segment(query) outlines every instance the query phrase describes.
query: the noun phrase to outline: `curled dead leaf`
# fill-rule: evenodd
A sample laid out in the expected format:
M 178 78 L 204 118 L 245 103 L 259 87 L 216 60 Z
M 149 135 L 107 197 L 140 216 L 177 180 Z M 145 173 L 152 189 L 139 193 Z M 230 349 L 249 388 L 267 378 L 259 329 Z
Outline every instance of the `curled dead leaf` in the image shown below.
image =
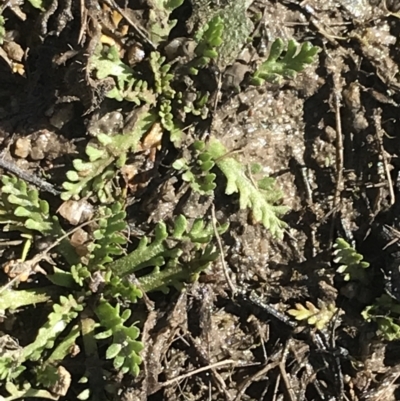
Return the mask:
M 155 123 L 147 133 L 143 140 L 142 144 L 142 148 L 143 150 L 147 150 L 152 148 L 156 148 L 159 149 L 161 145 L 162 135 L 163 137 L 163 131 L 162 127 L 160 123 Z

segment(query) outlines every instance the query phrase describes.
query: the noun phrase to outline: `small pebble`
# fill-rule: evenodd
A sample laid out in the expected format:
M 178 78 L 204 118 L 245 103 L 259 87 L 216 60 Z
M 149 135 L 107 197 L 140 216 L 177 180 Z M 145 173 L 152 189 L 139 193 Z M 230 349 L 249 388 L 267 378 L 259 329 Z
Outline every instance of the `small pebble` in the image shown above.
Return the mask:
M 15 144 L 15 148 L 14 152 L 15 156 L 19 157 L 24 159 L 27 158 L 31 150 L 31 142 L 29 138 L 20 138 L 16 140 Z
M 62 204 L 58 210 L 58 213 L 64 218 L 72 225 L 77 225 L 82 223 L 91 219 L 93 215 L 93 206 L 87 201 L 84 199 L 78 201 L 70 200 L 66 201 Z

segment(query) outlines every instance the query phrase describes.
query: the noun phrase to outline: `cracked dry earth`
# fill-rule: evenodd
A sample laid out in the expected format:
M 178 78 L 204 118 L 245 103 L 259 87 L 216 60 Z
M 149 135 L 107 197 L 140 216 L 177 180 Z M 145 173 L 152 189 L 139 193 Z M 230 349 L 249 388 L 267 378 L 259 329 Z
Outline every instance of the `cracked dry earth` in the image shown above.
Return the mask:
M 283 1 L 255 1 L 250 5 L 262 14 L 258 27 L 262 38 L 252 44 L 259 52 L 276 38 L 306 40 L 321 48 L 317 61 L 292 81 L 255 88 L 242 85 L 240 93 L 224 93 L 207 127 L 228 149 L 237 150 L 236 156 L 243 164 L 260 163 L 268 175 L 275 177 L 290 211 L 284 218 L 288 225 L 283 241 L 275 239 L 245 211 L 238 212 L 238 200 L 217 190 L 214 201 L 218 220 L 229 220 L 232 229 L 222 237 L 223 257 L 235 286 L 255 291 L 258 302 L 253 302 L 239 294 L 234 299 L 226 282 L 221 261 L 181 294 L 155 295 L 156 309 L 148 314 L 141 334 L 146 345 L 142 370 L 138 378 L 120 381 L 121 400 L 291 400 L 348 400 L 379 401 L 399 399 L 400 355 L 397 342 L 387 342 L 377 332 L 377 326 L 362 319 L 360 312 L 384 290 L 381 276 L 370 293 L 357 284 L 344 282 L 332 260 L 332 244 L 337 236 L 353 241 L 380 274 L 381 249 L 367 240 L 374 223 L 390 223 L 383 216 L 397 200 L 395 185 L 399 169 L 400 42 L 399 2 L 395 0 Z M 82 83 L 81 65 L 87 61 L 79 46 L 74 46 L 81 28 L 75 15 L 77 6 L 70 7 L 61 0 L 31 26 L 22 24 L 11 12 L 8 17 L 16 19 L 15 38 L 33 47 L 26 56 L 27 77 L 11 73 L 9 63 L 0 64 L 0 144 L 5 156 L 22 170 L 49 179 L 59 190 L 66 170 L 89 141 L 88 131 L 112 132 L 122 128 L 129 118 L 130 106 L 104 100 L 105 83 Z M 160 179 L 160 162 L 153 164 L 145 153 L 136 160 L 138 172 L 143 173 L 143 181 L 137 187 L 139 201 L 127 208 L 130 221 L 139 229 L 182 212 L 187 216 L 210 215 L 210 202 L 190 193 L 182 200 L 176 193 L 173 179 Z M 324 331 L 305 324 L 295 327 L 286 311 L 307 301 L 317 306 L 334 304 L 340 311 Z M 188 0 L 174 18 L 185 19 L 192 3 Z M 281 314 L 277 317 L 261 306 L 262 301 Z M 37 33 L 37 40 L 26 39 L 30 32 Z M 145 2 L 136 7 L 128 1 L 127 7 L 140 8 Z M 62 202 L 47 194 L 58 206 Z

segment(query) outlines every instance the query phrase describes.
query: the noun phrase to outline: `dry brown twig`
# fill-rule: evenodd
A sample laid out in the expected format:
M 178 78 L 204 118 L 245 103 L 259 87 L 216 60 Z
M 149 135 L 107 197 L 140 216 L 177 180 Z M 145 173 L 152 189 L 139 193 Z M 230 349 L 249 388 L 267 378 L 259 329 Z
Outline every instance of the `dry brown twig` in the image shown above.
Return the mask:
M 342 125 L 340 112 L 341 108 L 341 96 L 340 91 L 341 85 L 339 82 L 339 78 L 338 74 L 334 74 L 333 77 L 334 89 L 333 93 L 336 129 L 336 183 L 334 197 L 333 208 L 334 217 L 336 213 L 335 211 L 339 204 L 340 203 L 341 193 L 343 189 L 343 179 L 344 157 L 343 136 L 342 129 Z
M 261 379 L 266 376 L 267 373 L 271 370 L 279 366 L 280 361 L 278 360 L 274 360 L 276 361 L 271 362 L 265 366 L 253 375 L 252 375 L 245 380 L 244 381 L 240 387 L 238 393 L 235 398 L 234 401 L 240 401 L 243 397 L 247 389 L 252 383 Z M 282 351 L 278 351 L 279 353 Z
M 200 373 L 211 369 L 215 369 L 226 365 L 236 365 L 237 363 L 238 362 L 230 359 L 228 360 L 220 361 L 210 365 L 199 368 L 185 374 L 176 377 L 160 384 L 161 387 L 166 387 L 172 384 L 185 379 L 191 377 Z
M 281 362 L 280 360 L 279 366 L 281 377 L 282 377 L 286 392 L 287 392 L 288 398 L 291 401 L 296 401 L 296 395 L 290 383 L 290 380 L 286 371 L 286 364 L 290 349 L 290 344 L 288 340 L 283 350 L 282 355 Z
M 382 135 L 384 131 L 382 127 L 381 120 L 382 109 L 378 108 L 373 111 L 373 118 L 375 129 L 375 131 L 383 164 L 389 192 L 390 200 L 390 205 L 393 205 L 395 202 L 395 196 L 393 187 L 393 183 L 391 178 L 389 165 L 388 161 L 387 154 L 384 148 L 383 143 Z
M 212 224 L 214 232 L 217 242 L 220 253 L 220 258 L 223 271 L 225 278 L 226 281 L 231 291 L 233 296 L 237 291 L 237 290 L 230 277 L 227 265 L 226 265 L 222 242 L 216 226 L 216 223 L 215 206 L 213 203 L 211 208 L 212 218 Z

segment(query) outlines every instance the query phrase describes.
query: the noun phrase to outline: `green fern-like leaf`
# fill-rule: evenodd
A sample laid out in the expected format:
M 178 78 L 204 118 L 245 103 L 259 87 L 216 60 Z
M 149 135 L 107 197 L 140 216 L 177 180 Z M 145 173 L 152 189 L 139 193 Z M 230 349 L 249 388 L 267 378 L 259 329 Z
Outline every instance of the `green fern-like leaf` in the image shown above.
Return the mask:
M 314 326 L 320 330 L 324 329 L 330 322 L 337 311 L 337 308 L 332 304 L 328 305 L 321 301 L 321 307 L 317 308 L 315 305 L 308 301 L 306 301 L 304 306 L 299 303 L 295 304 L 296 309 L 291 309 L 287 312 L 297 320 L 300 321 L 306 320 L 308 324 Z
M 67 336 L 64 337 L 54 350 L 50 356 L 46 361 L 39 365 L 37 369 L 35 369 L 37 385 L 38 383 L 49 389 L 59 386 L 64 393 L 68 390 L 62 382 L 64 377 L 60 373 L 60 369 L 62 370 L 64 375 L 70 372 L 65 372 L 65 368 L 60 364 L 70 355 L 71 349 L 76 343 L 77 338 L 80 336 L 81 332 L 79 325 L 75 325 L 70 331 Z
M 171 258 L 162 269 L 160 267 L 156 266 L 153 271 L 149 274 L 139 278 L 140 287 L 146 292 L 160 291 L 167 294 L 172 286 L 179 291 L 184 287 L 185 283 L 194 282 L 198 279 L 200 273 L 208 268 L 210 264 L 216 260 L 219 256 L 219 253 L 213 245 L 209 244 L 205 246 L 205 247 L 191 253 L 190 256 L 190 260 L 181 263 L 178 258 Z
M 225 193 L 228 195 L 238 192 L 239 196 L 240 209 L 250 208 L 256 221 L 260 222 L 270 231 L 272 235 L 282 239 L 283 235 L 283 230 L 286 225 L 279 217 L 287 212 L 287 207 L 273 205 L 281 196 L 279 191 L 270 189 L 266 190 L 254 185 L 254 181 L 249 178 L 243 165 L 233 158 L 226 155 L 228 150 L 217 140 L 213 138 L 210 141 L 208 151 L 212 156 L 217 166 L 227 178 L 227 185 Z
M 100 215 L 106 216 L 98 221 L 99 228 L 93 232 L 94 241 L 92 245 L 90 245 L 88 249 L 90 252 L 89 266 L 92 266 L 96 270 L 104 270 L 106 264 L 114 260 L 116 255 L 120 255 L 124 252 L 120 245 L 126 245 L 127 239 L 120 233 L 126 229 L 126 214 L 121 203 L 116 201 L 110 208 L 106 207 L 102 207 L 99 211 Z
M 192 282 L 197 280 L 199 274 L 218 258 L 219 254 L 211 242 L 215 234 L 211 223 L 205 224 L 202 218 L 196 219 L 190 227 L 185 216 L 181 215 L 176 218 L 170 236 L 170 240 L 178 240 L 177 247 L 179 249 L 186 244 L 191 244 L 192 248 L 189 254 L 185 254 L 185 263 L 180 262 L 181 251 L 174 254 L 173 249 L 169 249 L 164 259 L 168 261 L 163 268 L 160 268 L 161 264 L 157 265 L 151 273 L 139 278 L 141 288 L 145 291 L 161 291 L 167 294 L 171 285 L 180 291 L 183 287 L 185 282 Z M 218 229 L 218 233 L 222 234 L 228 229 L 229 223 L 221 225 Z
M 172 29 L 176 24 L 178 20 L 171 20 L 170 16 L 173 10 L 179 7 L 183 2 L 183 0 L 152 0 L 150 3 L 151 7 L 149 11 L 149 18 L 147 26 L 148 36 L 149 34 L 150 39 L 156 46 L 162 42 L 166 41 Z
M 171 82 L 175 76 L 169 72 L 171 68 L 170 64 L 165 62 L 167 58 L 161 56 L 159 52 L 154 51 L 150 55 L 150 64 L 153 71 L 155 83 L 155 92 L 160 95 L 163 95 L 165 98 L 170 99 L 174 98 L 176 92 L 171 86 Z
M 224 26 L 223 18 L 217 15 L 216 15 L 204 26 L 196 33 L 195 40 L 199 43 L 195 49 L 196 58 L 189 63 L 189 72 L 193 75 L 197 75 L 199 70 L 209 65 L 210 61 L 216 59 L 219 54 L 218 49 L 221 45 L 223 41 L 222 34 L 223 36 Z
M 105 296 L 109 296 L 118 300 L 128 301 L 132 303 L 136 303 L 138 299 L 142 298 L 143 294 L 136 284 L 127 280 L 116 275 L 109 271 L 105 279 L 105 281 L 107 284 L 104 290 Z
M 118 53 L 118 49 L 114 46 L 112 46 L 107 50 L 101 46 L 98 46 L 94 54 L 95 58 L 93 58 L 92 63 L 96 70 L 96 75 L 98 79 L 103 79 L 109 76 L 124 79 L 122 80 L 127 81 L 133 77 L 133 70 L 121 61 Z
M 355 249 L 342 238 L 337 238 L 333 246 L 335 250 L 333 251 L 334 258 L 334 262 L 340 264 L 337 270 L 337 272 L 343 275 L 345 281 L 353 280 L 357 280 L 367 284 L 368 278 L 367 274 L 366 269 L 370 266 L 368 262 L 363 261 L 363 255 L 357 253 Z
M 113 298 L 122 299 L 134 303 L 143 296 L 142 292 L 137 287 L 134 283 L 130 282 L 122 277 L 113 273 L 110 263 L 114 261 L 115 257 L 120 255 L 124 252 L 122 246 L 126 244 L 127 239 L 120 233 L 126 229 L 126 215 L 122 203 L 116 202 L 110 207 L 101 207 L 98 212 L 105 217 L 98 219 L 98 226 L 100 227 L 93 232 L 93 242 L 88 247 L 89 255 L 85 266 L 81 263 L 72 266 L 70 275 L 75 282 L 83 288 L 86 284 L 90 286 L 93 282 L 98 282 L 102 284 L 102 291 L 103 295 Z
M 251 83 L 255 85 L 262 85 L 265 81 L 272 82 L 278 81 L 280 77 L 289 78 L 294 78 L 298 72 L 301 72 L 305 67 L 305 66 L 314 62 L 315 57 L 319 50 L 320 49 L 308 42 L 303 43 L 300 47 L 293 39 L 288 42 L 286 53 L 282 56 L 285 49 L 284 42 L 279 38 L 274 41 L 271 47 L 270 53 L 268 59 L 262 63 L 258 70 L 253 75 Z
M 21 362 L 27 360 L 36 361 L 43 357 L 43 351 L 47 348 L 51 348 L 54 346 L 54 342 L 72 320 L 77 317 L 78 313 L 83 310 L 83 304 L 78 304 L 72 295 L 67 296 L 69 297 L 61 296 L 60 299 L 60 303 L 53 305 L 53 311 L 49 314 L 47 322 L 40 328 L 35 341 L 24 348 L 22 353 Z
M 120 59 L 117 48 L 114 46 L 107 48 L 99 45 L 90 60 L 89 67 L 89 71 L 95 71 L 96 79 L 104 79 L 111 76 L 115 82 L 115 86 L 107 93 L 106 97 L 120 101 L 125 100 L 133 102 L 138 105 L 142 103 L 155 104 L 155 97 L 153 92 L 148 87 L 146 82 L 135 77 L 134 71 Z
M 14 288 L 8 288 L 0 293 L 0 315 L 4 315 L 4 312 L 9 309 L 13 310 L 17 310 L 24 306 L 37 304 L 44 303 L 49 301 L 51 297 L 51 292 L 49 288 L 41 289 L 17 290 L 12 289 Z
M 48 391 L 41 389 L 32 388 L 29 383 L 25 382 L 22 387 L 18 388 L 15 384 L 10 381 L 5 383 L 5 390 L 11 395 L 4 397 L 0 398 L 1 401 L 12 401 L 20 399 L 21 400 L 25 400 L 29 399 L 34 398 L 44 399 L 57 401 L 59 399 L 59 395 L 55 395 Z
M 51 215 L 49 209 L 49 204 L 45 201 L 40 199 L 38 190 L 30 187 L 22 180 L 15 177 L 4 175 L 1 179 L 2 184 L 0 199 L 0 224 L 4 225 L 3 231 L 17 231 L 21 232 L 23 237 L 28 238 L 27 246 L 36 232 L 57 239 L 65 234 L 56 216 Z M 70 263 L 77 263 L 77 254 L 67 238 L 65 238 L 57 245 L 57 249 L 64 258 Z M 28 252 L 29 246 L 24 249 Z
M 190 148 L 194 162 L 190 163 L 186 158 L 182 158 L 175 161 L 172 166 L 175 169 L 182 172 L 182 179 L 190 184 L 191 188 L 202 195 L 211 195 L 216 187 L 215 181 L 216 175 L 210 171 L 214 167 L 215 163 L 212 156 L 205 148 L 205 143 L 202 141 L 196 141 Z
M 87 145 L 86 152 L 90 161 L 84 161 L 80 159 L 74 159 L 73 164 L 75 169 L 67 172 L 68 181 L 62 184 L 66 191 L 60 196 L 64 200 L 88 196 L 95 192 L 103 203 L 112 203 L 117 195 L 113 193 L 113 188 L 112 181 L 115 177 L 120 167 L 124 165 L 127 153 L 132 150 L 134 151 L 143 135 L 147 132 L 157 119 L 156 113 L 148 112 L 147 108 L 143 108 L 139 113 L 137 122 L 132 132 L 113 136 L 112 135 L 100 134 L 97 138 L 99 143 L 97 147 L 91 144 Z
M 31 189 L 23 180 L 5 175 L 1 179 L 2 183 L 0 205 L 0 224 L 5 224 L 5 230 L 9 231 L 16 230 L 27 233 L 31 233 L 33 231 L 37 231 L 43 234 L 50 234 L 53 230 L 54 221 L 50 215 L 48 202 L 39 199 L 39 192 L 35 189 Z
M 55 348 L 48 359 L 46 360 L 45 365 L 55 365 L 60 363 L 67 357 L 71 354 L 71 349 L 76 343 L 77 338 L 81 335 L 81 330 L 78 325 L 74 325 L 69 332 Z
M 163 100 L 161 103 L 160 107 L 159 116 L 160 116 L 163 127 L 169 131 L 173 130 L 175 126 L 174 124 L 174 120 L 172 112 L 172 108 L 171 101 L 169 100 Z
M 206 244 L 210 243 L 213 238 L 215 234 L 213 226 L 211 223 L 205 224 L 204 220 L 200 218 L 194 220 L 190 228 L 189 223 L 184 215 L 179 215 L 176 219 L 174 223 L 174 227 L 172 231 L 172 238 L 177 239 L 182 241 L 186 241 L 190 242 L 194 245 L 196 249 L 199 249 L 201 244 Z M 218 233 L 221 235 L 228 230 L 229 224 L 225 223 L 218 228 Z
M 120 314 L 120 303 L 113 307 L 107 301 L 102 301 L 97 307 L 95 312 L 99 319 L 101 326 L 107 330 L 96 335 L 97 340 L 112 337 L 112 344 L 106 349 L 106 359 L 113 359 L 115 368 L 123 374 L 129 373 L 135 376 L 139 373 L 139 366 L 142 360 L 139 354 L 144 347 L 142 343 L 136 339 L 140 336 L 140 330 L 133 324 L 127 327 L 123 324 L 130 318 L 131 310 L 126 310 Z
M 21 232 L 23 236 L 29 239 L 33 236 L 35 232 L 53 237 L 55 239 L 64 235 L 65 233 L 56 217 L 51 215 L 49 209 L 49 204 L 45 201 L 40 199 L 38 190 L 34 188 L 30 188 L 24 181 L 15 177 L 4 175 L 1 179 L 2 184 L 0 199 L 0 224 L 4 225 L 3 231 L 17 231 Z M 77 255 L 66 237 L 56 248 L 69 263 L 75 263 L 77 260 Z
M 176 121 L 173 114 L 173 110 L 171 100 L 165 98 L 160 101 L 159 111 L 158 114 L 160 118 L 161 125 L 170 133 L 170 141 L 174 144 L 178 149 L 182 140 L 183 134 L 182 128 L 180 123 Z
M 174 226 L 169 232 L 165 223 L 161 222 L 155 228 L 155 238 L 151 241 L 146 237 L 142 238 L 137 248 L 128 255 L 116 261 L 111 262 L 108 266 L 116 277 L 124 277 L 130 274 L 137 274 L 147 267 L 154 267 L 151 272 L 138 278 L 144 292 L 160 290 L 167 293 L 169 287 L 174 286 L 180 289 L 185 281 L 191 281 L 195 279 L 196 275 L 206 268 L 218 257 L 218 253 L 210 243 L 214 235 L 212 224 L 206 224 L 200 219 L 195 220 L 190 228 L 187 219 L 183 216 L 177 216 Z M 185 255 L 185 263 L 180 262 L 180 258 L 183 254 L 183 249 L 190 244 L 191 248 L 190 253 Z M 220 235 L 227 230 L 229 224 L 224 224 L 219 229 Z
M 364 310 L 361 314 L 366 321 L 371 322 L 371 321 L 376 323 L 380 334 L 388 341 L 395 341 L 400 339 L 400 327 L 399 323 L 400 313 L 400 303 L 385 293 L 383 295 L 376 299 L 374 304 L 367 307 Z
M 155 229 L 155 238 L 151 243 L 148 237 L 143 237 L 140 241 L 138 247 L 128 255 L 110 263 L 108 267 L 113 271 L 116 276 L 122 277 L 136 272 L 145 267 L 150 266 L 154 263 L 162 265 L 165 261 L 163 255 L 166 248 L 164 242 L 168 237 L 168 233 L 166 225 L 163 223 L 159 223 Z

